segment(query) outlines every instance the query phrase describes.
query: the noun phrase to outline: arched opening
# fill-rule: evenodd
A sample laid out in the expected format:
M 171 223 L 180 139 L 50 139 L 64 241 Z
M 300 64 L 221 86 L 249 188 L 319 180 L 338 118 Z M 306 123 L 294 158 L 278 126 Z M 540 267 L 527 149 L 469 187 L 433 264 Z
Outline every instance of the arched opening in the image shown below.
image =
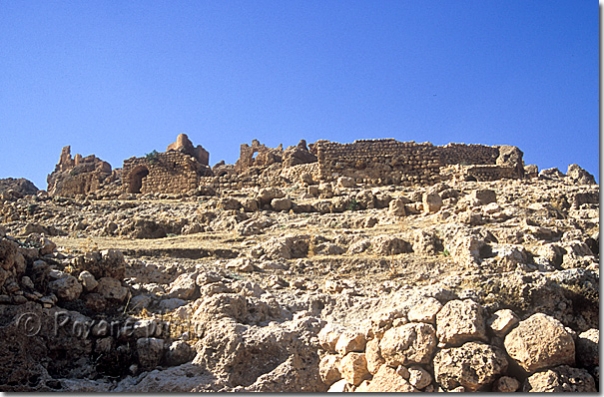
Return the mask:
M 129 193 L 141 193 L 142 183 L 144 178 L 149 174 L 149 169 L 145 166 L 137 166 L 130 174 Z
M 468 182 L 477 182 L 477 178 L 475 176 L 469 175 L 467 177 L 466 175 L 465 181 Z

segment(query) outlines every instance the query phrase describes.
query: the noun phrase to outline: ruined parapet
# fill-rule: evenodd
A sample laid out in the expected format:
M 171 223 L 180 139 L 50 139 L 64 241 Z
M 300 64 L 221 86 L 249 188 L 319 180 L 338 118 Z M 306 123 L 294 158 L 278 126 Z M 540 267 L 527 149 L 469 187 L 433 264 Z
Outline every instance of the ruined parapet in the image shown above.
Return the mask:
M 252 167 L 267 167 L 275 163 L 282 163 L 283 149 L 281 143 L 276 149 L 269 148 L 259 142 L 258 140 L 254 139 L 251 146 L 247 144 L 242 144 L 240 147 L 240 156 L 235 165 L 235 170 L 238 172 L 243 172 Z
M 194 147 L 192 143 L 186 134 L 179 134 L 175 142 L 167 146 L 166 152 L 173 151 L 177 151 L 191 156 L 195 158 L 200 164 L 205 165 L 209 165 L 209 152 L 204 149 L 201 145 Z
M 62 150 L 59 162 L 55 167 L 55 169 L 47 178 L 48 186 L 47 191 L 52 196 L 73 196 L 81 194 L 86 195 L 97 191 L 105 180 L 112 175 L 112 169 L 110 164 L 92 155 L 83 158 L 79 153 L 73 159 L 70 150 L 70 146 L 65 146 Z
M 408 186 L 417 184 L 424 185 L 433 184 L 439 181 L 440 158 L 435 146 L 430 143 L 399 142 L 394 139 L 382 139 L 378 140 L 358 140 L 350 144 L 342 144 L 325 141 L 319 141 L 315 143 L 313 150 L 316 150 L 319 163 L 319 175 L 322 180 L 333 180 L 341 176 L 354 178 L 356 182 L 372 185 L 399 184 Z

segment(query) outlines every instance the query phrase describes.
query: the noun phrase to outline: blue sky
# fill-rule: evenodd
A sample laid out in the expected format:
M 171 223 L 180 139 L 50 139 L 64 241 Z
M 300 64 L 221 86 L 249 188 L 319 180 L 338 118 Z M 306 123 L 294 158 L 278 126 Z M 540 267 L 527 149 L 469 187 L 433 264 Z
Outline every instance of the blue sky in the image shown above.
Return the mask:
M 0 158 L 0 177 L 26 177 L 43 189 L 64 145 L 71 145 L 73 154 L 95 154 L 118 169 L 125 159 L 157 150 L 162 151 L 182 132 L 210 152 L 210 166 L 221 160 L 234 164 L 239 155 L 239 146 L 256 138 L 270 147 L 295 145 L 301 138 L 310 143 L 322 139 L 346 143 L 356 139 L 389 138 L 442 145 L 451 142 L 518 145 L 525 152 L 525 162 L 544 168 L 557 167 L 564 172 L 570 163 L 577 163 L 599 178 L 599 11 L 597 2 L 584 0 L 438 0 L 206 1 L 68 1 L 0 0 L 0 136 L 4 146 Z

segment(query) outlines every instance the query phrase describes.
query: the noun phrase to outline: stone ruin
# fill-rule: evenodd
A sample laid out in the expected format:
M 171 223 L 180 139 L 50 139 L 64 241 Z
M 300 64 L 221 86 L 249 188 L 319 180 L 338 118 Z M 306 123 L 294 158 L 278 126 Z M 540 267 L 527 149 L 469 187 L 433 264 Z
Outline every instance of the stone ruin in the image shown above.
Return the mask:
M 124 191 L 128 193 L 152 193 L 156 192 L 167 193 L 180 193 L 195 189 L 199 186 L 200 177 L 212 175 L 212 172 L 208 165 L 209 159 L 209 153 L 199 145 L 195 148 L 186 134 L 180 134 L 175 142 L 168 146 L 166 152 L 160 153 L 155 151 L 148 154 L 144 157 L 133 157 L 123 162 L 122 181 Z
M 430 143 L 400 142 L 394 139 L 358 140 L 352 143 L 343 144 L 321 140 L 307 146 L 306 141 L 302 140 L 296 146 L 271 148 L 254 139 L 251 145 L 243 144 L 240 148 L 240 157 L 234 165 L 221 162 L 209 168 L 209 153 L 200 145 L 194 147 L 186 134 L 180 134 L 174 143 L 170 144 L 164 152 L 152 152 L 143 157 L 133 157 L 124 161 L 123 168 L 112 171 L 110 164 L 92 155 L 84 158 L 78 154 L 72 159 L 69 146 L 63 148 L 60 160 L 54 171 L 48 178 L 48 191 L 50 195 L 70 196 L 85 195 L 98 191 L 105 183 L 118 181 L 120 193 L 133 194 L 161 193 L 174 194 L 186 193 L 204 186 L 215 188 L 234 188 L 288 184 L 294 179 L 282 177 L 295 167 L 306 164 L 305 172 L 310 171 L 315 182 L 330 182 L 342 177 L 351 178 L 357 183 L 369 186 L 376 186 L 392 184 L 406 186 L 421 185 L 426 186 L 450 179 L 472 181 L 490 181 L 502 179 L 522 179 L 525 173 L 522 151 L 513 146 L 493 146 L 451 143 L 443 146 L 436 146 Z
M 343 176 L 352 178 L 358 183 L 373 185 L 381 185 L 392 184 L 409 186 L 416 185 L 431 185 L 449 177 L 478 181 L 488 181 L 506 178 L 521 179 L 524 175 L 523 153 L 515 146 L 496 146 L 453 144 L 442 146 L 435 146 L 430 143 L 400 142 L 393 139 L 381 139 L 377 140 L 358 140 L 350 144 L 343 144 L 320 140 L 312 147 L 317 152 L 320 179 L 326 181 L 333 180 Z
M 59 162 L 55 167 L 55 169 L 47 178 L 48 186 L 47 191 L 52 196 L 64 196 L 87 195 L 98 190 L 102 183 L 108 178 L 112 176 L 112 168 L 110 164 L 92 155 L 84 157 L 77 153 L 73 159 L 71 155 L 70 146 L 65 146 L 62 150 Z

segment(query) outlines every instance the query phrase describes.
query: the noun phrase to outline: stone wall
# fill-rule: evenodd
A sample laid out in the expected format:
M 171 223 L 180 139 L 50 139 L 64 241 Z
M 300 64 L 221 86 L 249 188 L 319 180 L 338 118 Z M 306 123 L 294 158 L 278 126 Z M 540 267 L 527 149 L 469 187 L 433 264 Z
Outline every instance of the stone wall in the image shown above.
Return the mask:
M 199 184 L 200 177 L 207 175 L 211 175 L 211 170 L 207 166 L 200 163 L 192 156 L 176 151 L 170 151 L 163 153 L 154 152 L 144 157 L 138 158 L 134 157 L 124 161 L 122 176 L 122 182 L 125 192 L 132 193 L 181 193 L 196 189 Z
M 393 139 L 382 139 L 378 140 L 359 140 L 347 145 L 325 141 L 317 141 L 310 150 L 317 153 L 320 179 L 328 181 L 343 176 L 354 178 L 356 182 L 371 185 L 395 184 L 408 186 L 415 185 L 431 185 L 447 177 L 440 172 L 442 167 L 457 165 L 468 168 L 460 170 L 457 174 L 470 177 L 478 181 L 495 180 L 506 178 L 523 178 L 522 152 L 518 148 L 511 146 L 490 146 L 470 144 L 471 145 L 451 143 L 444 146 L 435 146 L 430 143 L 400 142 Z
M 319 164 L 319 175 L 322 180 L 332 180 L 342 176 L 354 178 L 356 182 L 374 185 L 394 184 L 407 185 L 421 184 L 426 185 L 433 184 L 439 181 L 440 158 L 437 148 L 430 143 L 400 142 L 393 139 L 382 139 L 380 140 L 358 140 L 351 144 L 342 144 L 325 141 L 318 141 L 312 149 L 317 152 Z
M 438 147 L 439 154 L 441 165 L 450 165 L 454 164 L 467 165 L 475 165 L 496 164 L 496 161 L 499 156 L 499 148 L 495 146 L 488 146 L 476 144 L 468 144 L 449 143 L 449 144 Z

